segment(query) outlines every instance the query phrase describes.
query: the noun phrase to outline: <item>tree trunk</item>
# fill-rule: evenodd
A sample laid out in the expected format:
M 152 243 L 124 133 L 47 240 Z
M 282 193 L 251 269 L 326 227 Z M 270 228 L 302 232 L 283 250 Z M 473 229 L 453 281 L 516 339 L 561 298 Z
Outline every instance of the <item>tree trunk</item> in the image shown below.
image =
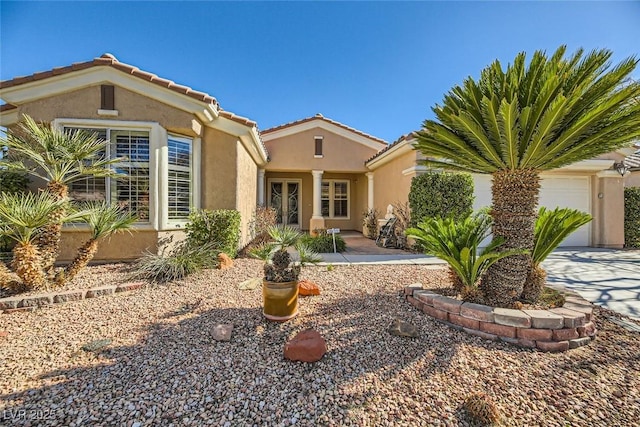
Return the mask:
M 500 236 L 505 237 L 505 242 L 498 250 L 519 249 L 533 250 L 534 241 L 534 231 L 539 191 L 539 171 L 530 169 L 499 170 L 493 174 L 492 188 L 493 202 L 491 213 L 494 220 L 492 230 L 495 237 Z M 511 307 L 520 296 L 531 265 L 531 254 L 507 257 L 497 262 L 490 267 L 481 283 L 481 288 L 487 302 L 491 305 L 502 307 Z
M 41 289 L 45 288 L 47 283 L 45 276 L 40 263 L 40 258 L 37 247 L 30 243 L 25 244 L 21 243 L 17 243 L 13 250 L 13 254 L 12 269 L 18 276 L 28 290 Z
M 53 212 L 49 218 L 50 220 L 48 225 L 44 227 L 39 237 L 38 246 L 40 253 L 42 267 L 47 273 L 51 272 L 59 253 L 60 241 L 62 226 L 62 221 L 66 213 L 66 209 L 62 208 Z M 68 195 L 68 187 L 60 182 L 52 181 L 46 186 L 55 200 L 60 200 L 65 199 Z
M 77 254 L 74 260 L 66 267 L 63 280 L 67 282 L 71 281 L 81 270 L 87 266 L 89 262 L 93 259 L 98 249 L 98 240 L 90 239 L 79 249 Z
M 521 298 L 526 301 L 533 302 L 537 301 L 540 297 L 546 283 L 547 275 L 546 271 L 539 265 L 532 267 L 528 274 L 527 278 L 525 282 Z

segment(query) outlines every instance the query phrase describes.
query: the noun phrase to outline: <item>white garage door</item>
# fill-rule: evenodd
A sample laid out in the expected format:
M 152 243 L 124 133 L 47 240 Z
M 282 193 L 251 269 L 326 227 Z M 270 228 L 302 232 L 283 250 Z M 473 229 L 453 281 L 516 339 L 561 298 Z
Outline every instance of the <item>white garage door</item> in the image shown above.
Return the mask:
M 583 212 L 591 213 L 591 199 L 590 182 L 589 177 L 584 176 L 580 177 L 570 176 L 555 176 L 543 175 L 541 180 L 540 205 L 552 209 L 556 207 L 568 207 L 573 209 L 577 209 Z M 475 193 L 474 210 L 491 205 L 491 175 L 474 175 Z M 583 226 L 568 237 L 560 246 L 589 246 L 590 242 L 590 235 L 591 223 Z

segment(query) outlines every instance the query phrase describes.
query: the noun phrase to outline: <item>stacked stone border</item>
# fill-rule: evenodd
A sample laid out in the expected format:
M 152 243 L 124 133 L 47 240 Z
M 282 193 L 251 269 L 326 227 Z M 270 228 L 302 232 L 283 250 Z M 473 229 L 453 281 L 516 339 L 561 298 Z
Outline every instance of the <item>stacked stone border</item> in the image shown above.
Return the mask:
M 71 290 L 26 296 L 14 296 L 0 299 L 0 310 L 6 314 L 17 312 L 32 311 L 37 308 L 53 304 L 68 302 L 110 295 L 117 293 L 126 292 L 136 290 L 145 286 L 146 282 L 131 282 L 118 285 L 109 285 L 84 289 Z
M 564 293 L 566 301 L 563 307 L 546 310 L 523 310 L 499 308 L 465 302 L 444 296 L 422 288 L 419 283 L 404 288 L 404 295 L 409 303 L 431 317 L 456 329 L 490 340 L 501 341 L 521 347 L 534 348 L 547 352 L 561 352 L 587 345 L 596 335 L 595 320 L 593 310 L 593 305 L 571 290 Z

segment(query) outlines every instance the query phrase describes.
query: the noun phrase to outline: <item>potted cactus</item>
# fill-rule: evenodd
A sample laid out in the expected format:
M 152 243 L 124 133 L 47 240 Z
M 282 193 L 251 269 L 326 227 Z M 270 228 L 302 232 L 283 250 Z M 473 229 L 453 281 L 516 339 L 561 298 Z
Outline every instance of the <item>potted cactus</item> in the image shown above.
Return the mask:
M 250 251 L 250 255 L 265 261 L 263 284 L 263 313 L 266 318 L 273 321 L 286 321 L 298 315 L 298 284 L 301 267 L 306 263 L 314 263 L 320 260 L 317 254 L 310 250 L 306 245 L 301 242 L 302 233 L 291 227 L 285 226 L 269 227 L 268 233 L 272 240 Z M 288 251 L 288 247 L 294 247 L 299 254 L 299 262 L 292 261 L 291 255 Z

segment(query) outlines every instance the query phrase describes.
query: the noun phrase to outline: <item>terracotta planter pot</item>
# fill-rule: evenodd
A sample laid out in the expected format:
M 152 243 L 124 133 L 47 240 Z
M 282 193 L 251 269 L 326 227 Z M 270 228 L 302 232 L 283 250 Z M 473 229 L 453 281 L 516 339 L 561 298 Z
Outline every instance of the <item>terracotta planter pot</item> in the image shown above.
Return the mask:
M 298 313 L 298 282 L 296 281 L 281 283 L 270 282 L 263 280 L 263 313 L 266 318 L 273 321 L 285 321 L 295 317 Z

